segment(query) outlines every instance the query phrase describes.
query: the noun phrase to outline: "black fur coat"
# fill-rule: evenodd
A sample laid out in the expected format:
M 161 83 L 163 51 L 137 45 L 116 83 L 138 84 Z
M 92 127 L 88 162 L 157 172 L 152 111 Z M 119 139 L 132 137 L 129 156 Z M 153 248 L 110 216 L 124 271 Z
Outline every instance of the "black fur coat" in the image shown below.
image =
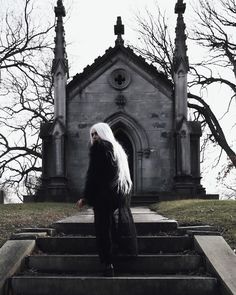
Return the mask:
M 113 156 L 113 148 L 110 142 L 103 140 L 101 140 L 96 142 L 91 146 L 90 151 L 90 158 L 89 167 L 87 173 L 84 193 L 84 197 L 87 201 L 90 206 L 99 206 L 103 204 L 108 202 L 109 203 L 113 202 L 115 207 L 118 200 L 118 196 L 117 189 L 118 168 Z

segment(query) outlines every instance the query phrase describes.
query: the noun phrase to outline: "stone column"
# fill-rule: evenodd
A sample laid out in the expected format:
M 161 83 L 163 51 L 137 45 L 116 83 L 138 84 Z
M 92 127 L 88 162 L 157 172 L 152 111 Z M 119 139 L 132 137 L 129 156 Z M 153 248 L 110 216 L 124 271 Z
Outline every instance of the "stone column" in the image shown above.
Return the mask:
M 191 173 L 191 169 L 190 150 L 190 137 L 189 133 L 185 130 L 181 130 L 181 131 L 177 133 L 176 138 L 176 157 L 177 161 L 176 174 L 179 175 L 190 175 Z

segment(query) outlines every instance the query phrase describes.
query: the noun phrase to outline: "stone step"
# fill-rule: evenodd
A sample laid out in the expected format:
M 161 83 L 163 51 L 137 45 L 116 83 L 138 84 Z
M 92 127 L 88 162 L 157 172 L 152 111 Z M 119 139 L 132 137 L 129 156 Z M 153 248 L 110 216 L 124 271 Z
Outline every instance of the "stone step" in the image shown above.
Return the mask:
M 145 295 L 143 294 L 154 295 L 158 294 L 165 295 L 218 295 L 217 286 L 217 282 L 216 278 L 195 276 L 166 276 L 116 277 L 111 278 L 105 277 L 96 277 L 86 276 L 82 277 L 78 276 L 65 277 L 59 276 L 19 276 L 11 278 L 11 286 L 14 295 L 47 295 L 51 294 L 62 295 L 112 295 Z
M 132 208 L 132 212 L 138 235 L 143 235 L 156 234 L 160 232 L 169 232 L 177 230 L 177 223 L 175 220 L 171 220 L 160 215 L 154 212 L 149 209 L 140 207 L 142 208 Z M 68 217 L 53 224 L 53 226 L 58 232 L 66 234 L 93 235 L 95 234 L 94 225 L 94 217 L 92 209 L 86 209 L 73 216 Z
M 203 271 L 201 256 L 197 255 L 139 255 L 138 257 L 122 256 L 115 257 L 114 266 L 116 275 L 126 273 L 142 275 L 143 274 L 168 274 L 185 273 L 187 274 L 200 271 L 200 266 Z M 27 257 L 26 266 L 31 269 L 38 271 L 36 272 L 57 273 L 75 273 L 84 274 L 99 273 L 102 269 L 98 255 L 35 255 Z
M 165 220 L 167 221 L 155 222 L 135 222 L 137 234 L 140 235 L 158 234 L 160 232 L 169 232 L 177 230 L 177 222 L 172 220 Z M 70 234 L 89 235 L 94 235 L 95 233 L 94 224 L 92 223 L 79 223 L 71 222 L 73 223 L 65 222 L 67 223 L 59 222 L 61 223 L 56 223 L 53 225 L 57 231 L 58 232 L 66 234 Z
M 70 254 L 92 254 L 97 252 L 96 243 L 95 237 L 91 236 L 67 236 L 63 237 L 54 237 L 38 238 L 36 241 L 37 246 L 42 252 L 49 253 L 55 253 L 61 254 L 65 253 Z M 157 254 L 161 252 L 166 253 L 176 253 L 184 251 L 193 249 L 193 238 L 186 236 L 138 236 L 138 248 L 139 254 Z

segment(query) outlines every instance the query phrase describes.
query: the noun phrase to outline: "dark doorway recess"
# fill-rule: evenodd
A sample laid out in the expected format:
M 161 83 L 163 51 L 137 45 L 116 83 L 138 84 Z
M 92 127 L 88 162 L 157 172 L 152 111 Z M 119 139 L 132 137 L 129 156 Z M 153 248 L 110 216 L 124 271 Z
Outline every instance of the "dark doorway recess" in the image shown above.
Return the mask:
M 128 160 L 130 172 L 131 178 L 133 182 L 134 180 L 134 160 L 134 153 L 132 144 L 129 138 L 125 132 L 124 132 L 120 129 L 118 129 L 118 130 L 114 132 L 115 136 L 115 137 L 122 146 L 127 154 L 128 156 Z

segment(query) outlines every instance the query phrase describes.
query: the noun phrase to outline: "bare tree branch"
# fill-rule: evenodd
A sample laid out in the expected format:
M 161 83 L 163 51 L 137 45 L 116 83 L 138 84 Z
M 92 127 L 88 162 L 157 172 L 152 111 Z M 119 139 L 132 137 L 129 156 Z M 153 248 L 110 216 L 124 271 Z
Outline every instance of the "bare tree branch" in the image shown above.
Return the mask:
M 209 140 L 219 145 L 225 152 L 229 158 L 232 165 L 236 168 L 236 157 L 234 152 L 227 141 L 219 121 L 214 114 L 211 108 L 201 96 L 192 94 L 194 89 L 208 90 L 210 86 L 217 85 L 221 85 L 228 88 L 232 94 L 228 99 L 228 104 L 223 116 L 229 111 L 236 94 L 236 85 L 235 81 L 236 75 L 236 40 L 234 40 L 235 32 L 231 30 L 236 27 L 236 4 L 234 0 L 221 0 L 217 2 L 210 0 L 200 0 L 195 4 L 199 7 L 195 9 L 196 19 L 192 22 L 194 23 L 192 31 L 188 32 L 188 39 L 201 47 L 207 49 L 208 53 L 206 58 L 194 64 L 190 64 L 189 86 L 191 93 L 188 94 L 189 100 L 188 106 L 194 110 L 192 113 L 195 119 L 201 122 L 203 128 L 207 125 L 212 133 L 203 140 L 203 149 Z M 146 17 L 137 16 L 137 20 L 139 27 L 138 31 L 141 41 L 141 48 L 133 48 L 139 53 L 155 65 L 157 69 L 163 71 L 167 78 L 173 80 L 173 64 L 172 64 L 174 48 L 172 40 L 168 31 L 168 23 L 166 17 L 162 15 L 159 8 L 154 16 L 149 12 L 146 13 Z
M 2 73 L 1 87 L 0 96 L 8 98 L 8 103 L 0 109 L 0 168 L 1 184 L 5 186 L 18 188 L 18 192 L 22 192 L 22 186 L 28 186 L 27 181 L 40 175 L 41 171 L 41 141 L 39 137 L 40 126 L 41 122 L 50 122 L 53 114 L 53 104 L 52 83 L 50 71 L 52 56 L 53 37 L 50 38 L 50 33 L 55 24 L 43 24 L 39 26 L 34 23 L 33 13 L 35 9 L 33 0 L 23 0 L 23 11 L 11 12 L 9 8 L 5 13 L 5 18 L 1 19 L 0 50 L 0 69 Z

